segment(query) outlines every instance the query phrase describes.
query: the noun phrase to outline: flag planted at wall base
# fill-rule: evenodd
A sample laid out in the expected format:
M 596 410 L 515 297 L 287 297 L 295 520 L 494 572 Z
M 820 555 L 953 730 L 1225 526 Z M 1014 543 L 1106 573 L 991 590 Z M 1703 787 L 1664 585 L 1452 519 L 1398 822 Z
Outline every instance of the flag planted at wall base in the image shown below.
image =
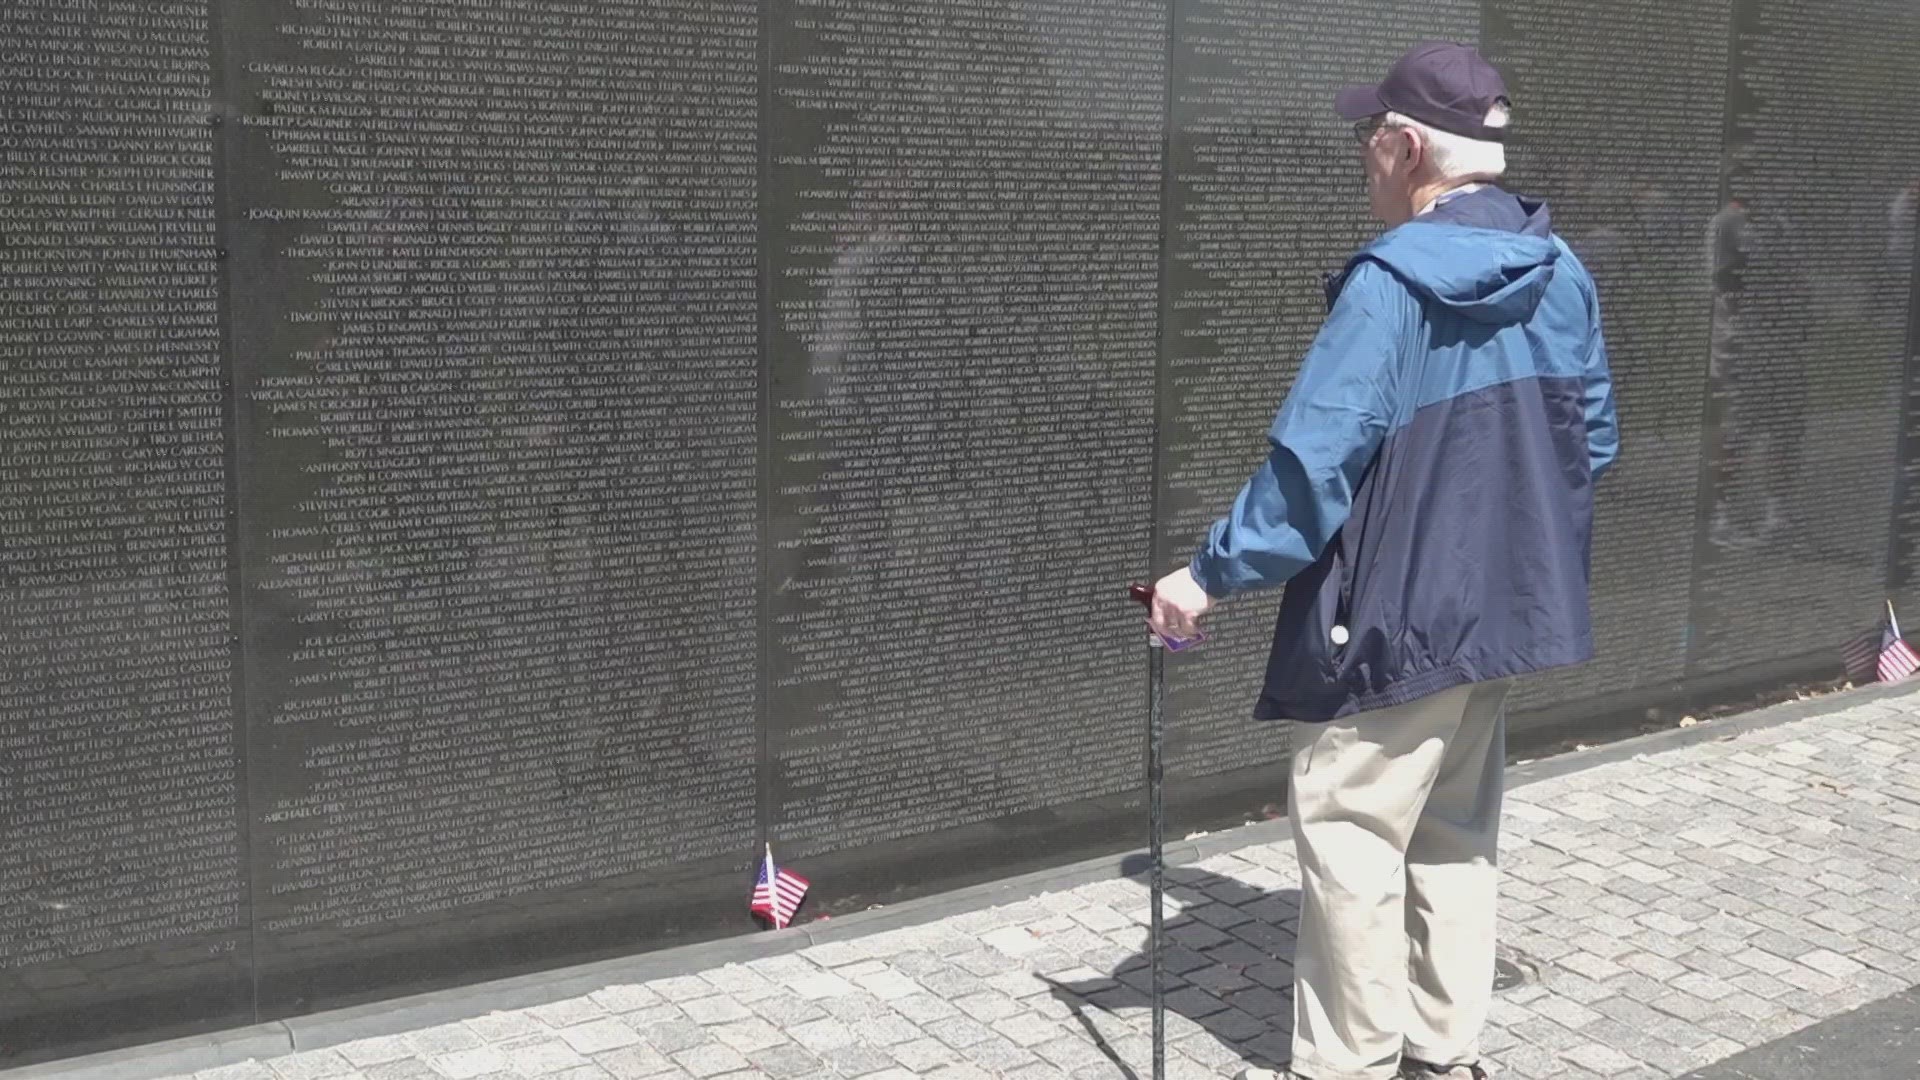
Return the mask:
M 1891 683 L 1905 680 L 1920 671 L 1920 654 L 1902 636 L 1892 607 L 1889 602 L 1885 618 L 1874 628 L 1849 642 L 1843 649 L 1843 659 L 1848 675 L 1857 683 L 1876 681 Z
M 755 884 L 750 905 L 750 913 L 766 915 L 777 930 L 789 924 L 807 892 L 809 881 L 787 869 L 776 867 L 768 844 Z
M 1920 671 L 1920 654 L 1902 638 L 1893 609 L 1889 602 L 1887 610 L 1887 618 L 1877 663 L 1877 673 L 1880 681 L 1889 683 L 1901 681 Z

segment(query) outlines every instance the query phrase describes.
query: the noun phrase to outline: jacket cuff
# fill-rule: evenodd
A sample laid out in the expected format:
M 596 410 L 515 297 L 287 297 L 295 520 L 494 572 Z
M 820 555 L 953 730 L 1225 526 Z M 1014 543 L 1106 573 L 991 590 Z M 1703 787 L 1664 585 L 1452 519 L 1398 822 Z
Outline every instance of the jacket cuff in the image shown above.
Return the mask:
M 1189 565 L 1190 574 L 1208 596 L 1216 600 L 1228 599 L 1233 591 L 1206 551 L 1203 549 L 1195 553 Z

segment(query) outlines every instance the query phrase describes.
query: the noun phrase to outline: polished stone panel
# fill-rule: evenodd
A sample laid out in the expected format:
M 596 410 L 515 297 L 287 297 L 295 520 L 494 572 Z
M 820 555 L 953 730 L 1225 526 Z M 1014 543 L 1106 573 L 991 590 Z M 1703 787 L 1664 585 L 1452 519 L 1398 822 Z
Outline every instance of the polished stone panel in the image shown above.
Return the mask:
M 196 1020 L 232 1022 L 250 1018 L 247 885 L 229 570 L 230 501 L 217 240 L 216 145 L 209 106 L 214 70 L 208 4 L 109 0 L 81 14 L 64 4 L 10 3 L 0 12 L 0 248 L 0 823 L 0 1062 L 93 1043 L 129 1023 L 159 1034 L 190 1030 Z

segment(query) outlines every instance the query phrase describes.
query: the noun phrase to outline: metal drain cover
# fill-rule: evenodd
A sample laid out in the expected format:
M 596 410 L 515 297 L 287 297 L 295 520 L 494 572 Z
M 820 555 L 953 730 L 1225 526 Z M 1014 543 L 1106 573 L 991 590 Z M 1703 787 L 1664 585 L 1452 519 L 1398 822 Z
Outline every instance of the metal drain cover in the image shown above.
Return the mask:
M 1504 958 L 1496 960 L 1496 968 L 1494 980 L 1494 991 L 1499 992 L 1515 989 L 1527 982 L 1527 974 L 1518 965 Z
M 1516 951 L 1502 947 L 1497 950 L 1494 989 L 1496 993 L 1511 990 L 1538 980 L 1539 968 L 1538 963 Z

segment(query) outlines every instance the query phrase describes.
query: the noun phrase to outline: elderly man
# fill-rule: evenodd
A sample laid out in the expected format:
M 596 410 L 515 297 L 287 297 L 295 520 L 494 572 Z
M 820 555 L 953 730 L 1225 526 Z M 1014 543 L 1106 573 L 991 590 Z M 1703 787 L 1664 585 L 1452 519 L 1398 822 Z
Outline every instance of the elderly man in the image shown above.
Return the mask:
M 1505 700 L 1511 678 L 1589 660 L 1593 649 L 1588 600 L 1593 485 L 1617 453 L 1615 413 L 1594 280 L 1551 230 L 1546 206 L 1501 190 L 1508 105 L 1500 75 L 1470 47 L 1432 42 L 1410 50 L 1379 85 L 1349 88 L 1336 101 L 1362 147 L 1372 212 L 1389 228 L 1328 281 L 1330 312 L 1269 432 L 1271 452 L 1189 564 L 1156 584 L 1152 621 L 1162 634 L 1188 637 L 1217 599 L 1287 583 L 1256 718 L 1293 722 L 1289 810 L 1304 890 L 1295 967 L 1293 1075 L 1314 1080 L 1485 1076 L 1477 1051 L 1494 981 L 1497 831 L 1503 789 Z

